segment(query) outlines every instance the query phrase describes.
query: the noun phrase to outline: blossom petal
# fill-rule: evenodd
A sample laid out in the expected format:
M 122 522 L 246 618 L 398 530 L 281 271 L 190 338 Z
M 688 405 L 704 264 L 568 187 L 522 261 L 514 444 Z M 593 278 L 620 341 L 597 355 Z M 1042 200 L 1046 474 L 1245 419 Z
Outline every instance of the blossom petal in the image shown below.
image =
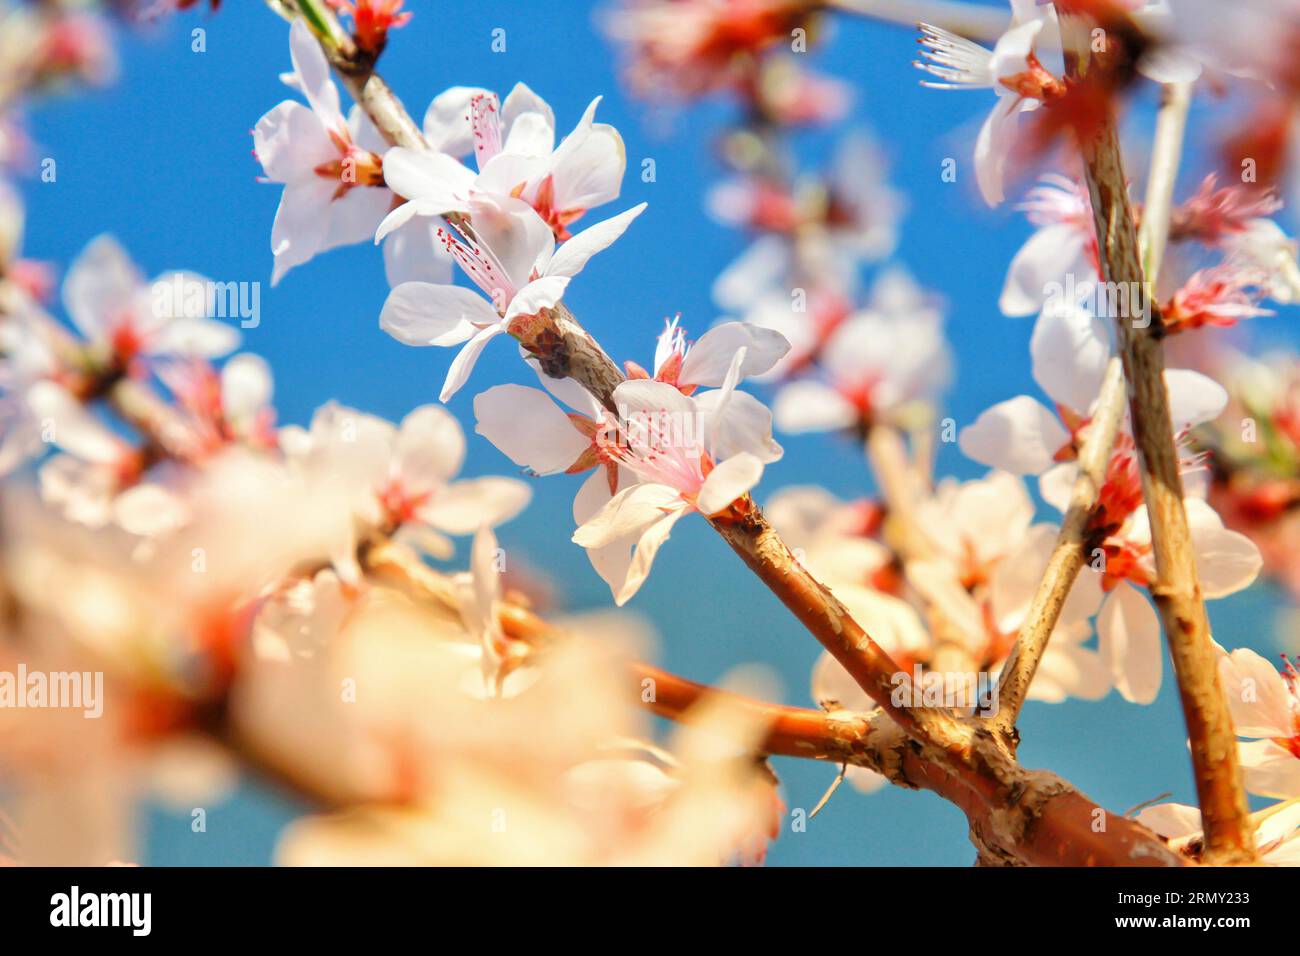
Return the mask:
M 1171 421 L 1176 432 L 1212 421 L 1222 413 L 1228 402 L 1228 394 L 1220 384 L 1202 373 L 1184 369 L 1167 369 L 1164 374 L 1169 397 Z
M 1219 674 L 1232 715 L 1235 731 L 1240 736 L 1262 738 L 1290 738 L 1294 732 L 1294 719 L 1291 711 L 1289 690 L 1283 677 L 1271 663 L 1249 648 L 1239 648 L 1219 660 Z
M 423 117 L 422 126 L 424 137 L 430 148 L 454 157 L 467 156 L 474 148 L 473 132 L 469 118 L 470 104 L 475 97 L 492 95 L 484 88 L 457 86 L 448 89 L 434 98 Z
M 1270 740 L 1240 742 L 1238 747 L 1243 783 L 1247 791 L 1256 795 L 1283 798 L 1300 797 L 1300 761 L 1287 749 Z
M 750 453 L 766 464 L 782 458 L 784 448 L 772 438 L 772 413 L 761 401 L 746 392 L 734 392 L 724 400 L 723 390 L 717 389 L 695 396 L 696 407 L 705 414 L 704 429 L 705 446 L 717 460 L 725 459 L 742 452 Z
M 451 346 L 465 341 L 473 336 L 477 326 L 499 323 L 499 316 L 479 294 L 461 287 L 409 281 L 398 286 L 389 293 L 381 312 L 380 327 L 399 341 L 412 346 Z
M 471 534 L 483 526 L 494 526 L 508 521 L 520 513 L 531 499 L 532 491 L 528 484 L 515 479 L 494 476 L 455 481 L 437 493 L 417 512 L 420 520 L 444 532 L 457 535 Z
M 1055 403 L 1080 413 L 1087 413 L 1096 402 L 1113 351 L 1107 322 L 1071 302 L 1047 306 L 1036 321 L 1030 344 L 1034 380 Z
M 394 193 L 407 200 L 420 200 L 429 209 L 425 214 L 469 211 L 466 197 L 475 179 L 473 172 L 456 159 L 444 153 L 403 147 L 392 147 L 383 156 L 383 173 L 385 182 Z
M 745 452 L 741 452 L 723 461 L 714 467 L 705 480 L 699 492 L 697 499 L 699 510 L 707 516 L 722 510 L 755 486 L 761 478 L 763 470 L 763 462 L 755 455 Z
M 630 535 L 638 536 L 651 524 L 669 511 L 683 506 L 679 493 L 668 485 L 646 482 L 633 485 L 621 491 L 578 527 L 571 539 L 584 548 L 600 547 Z
M 221 369 L 221 396 L 223 413 L 227 419 L 236 422 L 243 422 L 269 404 L 273 390 L 273 381 L 269 364 L 260 356 L 247 352 L 232 357 Z
M 506 322 L 518 316 L 534 316 L 553 307 L 562 299 L 570 279 L 566 276 L 544 276 L 530 282 L 517 292 L 511 300 L 504 318 Z
M 528 468 L 540 475 L 562 472 L 573 464 L 590 445 L 590 440 L 576 429 L 566 413 L 542 390 L 513 384 L 492 387 L 474 397 L 474 410 L 477 421 L 475 431 L 486 438 L 518 465 Z M 604 480 L 604 469 L 598 469 L 600 476 Z
M 450 366 L 440 394 L 440 400 L 446 402 L 461 388 L 470 375 L 479 355 L 492 338 L 504 332 L 504 325 L 499 324 L 480 329 L 460 350 Z
M 1262 556 L 1257 546 L 1245 535 L 1225 528 L 1220 517 L 1208 503 L 1198 498 L 1190 497 L 1184 499 L 1201 588 L 1205 597 L 1209 599 L 1220 598 L 1249 586 L 1257 577 L 1262 567 Z
M 963 429 L 959 436 L 959 446 L 964 454 L 975 461 L 1019 475 L 1041 474 L 1053 465 L 1056 453 L 1070 441 L 1070 435 L 1054 413 L 1029 396 L 1018 396 L 985 410 L 973 424 Z
M 643 203 L 587 228 L 562 244 L 551 260 L 545 272 L 549 276 L 576 276 L 585 266 L 591 257 L 608 247 L 624 233 L 632 221 L 644 211 L 648 204 Z
M 735 353 L 742 347 L 746 349 L 746 355 L 739 372 L 741 378 L 760 375 L 770 370 L 790 350 L 790 344 L 782 334 L 776 331 L 740 322 L 727 322 L 710 329 L 691 347 L 683 361 L 678 381 L 682 383 L 710 387 L 719 387 L 725 378 Z
M 386 279 L 391 287 L 414 281 L 445 285 L 451 284 L 453 277 L 453 259 L 438 239 L 436 226 L 428 219 L 415 219 L 394 229 L 383 243 L 383 255 Z
M 406 487 L 432 486 L 447 481 L 459 471 L 464 458 L 466 444 L 463 431 L 457 419 L 439 405 L 423 405 L 409 412 L 400 424 L 393 452 L 393 462 Z
M 1013 257 L 999 301 L 999 309 L 1007 316 L 1025 316 L 1039 312 L 1045 303 L 1053 298 L 1050 290 L 1058 288 L 1067 275 L 1073 275 L 1078 282 L 1095 281 L 1095 275 L 1087 255 L 1088 236 L 1077 224 L 1066 222 L 1047 225 L 1036 230 Z
M 773 406 L 774 419 L 779 429 L 789 433 L 838 430 L 852 427 L 858 420 L 859 414 L 856 408 L 831 387 L 812 381 L 796 381 L 782 387 L 776 395 Z
M 259 119 L 253 130 L 254 152 L 268 178 L 276 182 L 285 183 L 307 175 L 313 175 L 316 167 L 336 157 L 337 151 L 321 121 L 311 109 L 295 101 L 286 100 L 274 107 Z
M 66 388 L 51 381 L 43 380 L 34 384 L 27 390 L 25 398 L 32 415 L 41 422 L 42 431 L 48 435 L 50 441 L 76 457 L 92 463 L 111 464 L 119 460 L 125 449 L 123 443 L 79 401 Z
M 998 102 L 982 126 L 976 142 L 974 158 L 977 180 L 981 194 L 989 206 L 996 206 L 1004 200 L 1004 179 L 1007 160 L 1013 147 L 1016 133 L 1015 118 L 1019 111 L 1015 96 L 1000 96 Z
M 1099 651 L 1111 669 L 1116 688 L 1126 700 L 1141 704 L 1151 704 L 1159 691 L 1163 661 L 1159 623 L 1155 612 L 1144 595 L 1128 583 L 1122 583 L 1106 598 L 1098 618 Z
M 319 43 L 304 20 L 296 17 L 291 26 L 290 35 L 290 51 L 297 81 L 297 87 L 326 126 L 341 133 L 346 131 L 347 125 L 341 111 L 338 91 L 331 77 L 330 69 Z

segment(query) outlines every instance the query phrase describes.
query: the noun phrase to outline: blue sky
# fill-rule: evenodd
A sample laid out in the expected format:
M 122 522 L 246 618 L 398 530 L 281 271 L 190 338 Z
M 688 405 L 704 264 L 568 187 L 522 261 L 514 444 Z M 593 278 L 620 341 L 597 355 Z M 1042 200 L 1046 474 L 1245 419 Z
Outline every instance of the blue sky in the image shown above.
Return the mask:
M 245 333 L 245 347 L 266 357 L 275 370 L 281 421 L 302 422 L 331 398 L 396 420 L 415 405 L 434 402 L 452 351 L 402 347 L 377 328 L 386 289 L 379 252 L 368 245 L 339 250 L 295 270 L 271 290 L 270 230 L 280 188 L 258 182 L 249 131 L 263 112 L 289 95 L 276 77 L 289 67 L 286 25 L 257 2 L 243 0 L 212 17 L 189 15 L 122 41 L 122 76 L 111 89 L 42 104 L 31 122 L 38 156 L 57 160 L 57 182 L 24 184 L 30 212 L 25 254 L 66 264 L 89 239 L 106 230 L 117 235 L 150 275 L 181 266 L 222 281 L 262 281 L 262 325 Z M 745 246 L 746 238 L 706 218 L 704 192 L 722 172 L 711 147 L 730 110 L 719 102 L 688 109 L 666 125 L 623 94 L 612 49 L 596 31 L 591 4 L 575 0 L 442 2 L 408 0 L 415 20 L 393 36 L 382 70 L 417 119 L 433 95 L 451 85 L 479 85 L 504 92 L 521 79 L 553 103 L 561 129 L 571 127 L 593 95 L 604 95 L 597 117 L 618 127 L 626 142 L 630 172 L 615 211 L 645 200 L 650 207 L 623 239 L 598 257 L 572 285 L 566 301 L 612 355 L 648 363 L 663 317 L 681 312 L 683 324 L 699 333 L 719 317 L 708 296 L 713 279 Z M 1007 264 L 1029 229 L 1009 207 L 989 212 L 975 194 L 969 159 L 974 135 L 989 105 L 988 94 L 923 90 L 911 65 L 916 43 L 907 29 L 842 20 L 815 56 L 819 66 L 856 87 L 855 115 L 881 138 L 909 207 L 897 259 L 947 300 L 950 338 L 959 361 L 946 412 L 964 425 L 993 402 L 1034 390 L 1027 357 L 1030 321 L 1004 319 L 995 307 Z M 700 522 L 682 522 L 631 607 L 649 617 L 662 637 L 661 662 L 693 679 L 715 680 L 734 664 L 760 661 L 778 673 L 788 702 L 808 705 L 808 673 L 819 647 Z M 1176 695 L 1168 678 L 1156 704 L 1141 709 L 1112 695 L 1102 703 L 1030 704 L 1022 718 L 1023 760 L 1061 773 L 1102 804 L 1118 811 L 1166 792 L 1192 803 L 1191 782 Z M 784 833 L 770 854 L 772 864 L 971 864 L 962 814 L 934 796 L 896 790 L 865 798 L 844 787 L 804 833 Z M 234 801 L 210 811 L 205 838 L 191 836 L 187 817 L 150 816 L 148 860 L 161 863 L 262 862 L 291 806 L 277 795 L 247 788 Z M 573 481 L 561 478 L 537 482 L 530 511 L 499 531 L 503 546 L 546 572 L 571 608 L 607 607 L 610 594 L 569 537 Z M 786 484 L 819 482 L 846 498 L 870 492 L 870 478 L 853 443 L 821 437 L 783 440 L 788 453 L 765 474 L 760 499 Z M 1220 642 L 1273 651 L 1272 602 L 1266 593 L 1250 593 L 1213 606 Z M 471 397 L 494 383 L 531 380 L 508 343 L 494 342 L 451 408 L 472 433 Z M 834 774 L 830 767 L 782 760 L 777 763 L 790 807 L 813 807 Z M 468 473 L 515 473 L 512 463 L 471 433 Z M 972 478 L 983 471 L 950 446 L 941 448 L 939 472 Z M 835 138 L 817 133 L 800 148 L 810 163 L 825 158 Z M 635 173 L 644 158 L 655 159 L 656 182 L 644 184 Z M 957 158 L 958 182 L 940 181 L 941 162 Z M 206 29 L 206 52 L 192 53 L 190 29 Z M 506 52 L 491 52 L 492 29 L 506 30 Z M 1139 127 L 1151 120 L 1146 102 L 1132 118 Z M 1284 312 L 1265 335 L 1290 326 Z

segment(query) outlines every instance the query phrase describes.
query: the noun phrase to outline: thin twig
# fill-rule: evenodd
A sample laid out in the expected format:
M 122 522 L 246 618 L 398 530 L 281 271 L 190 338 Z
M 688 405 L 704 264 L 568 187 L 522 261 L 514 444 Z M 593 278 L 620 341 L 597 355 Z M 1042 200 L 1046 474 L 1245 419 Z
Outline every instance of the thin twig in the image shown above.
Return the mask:
M 1079 137 L 1101 256 L 1102 280 L 1141 292 L 1138 315 L 1130 319 L 1115 317 L 1128 391 L 1134 441 L 1141 454 L 1143 487 L 1152 534 L 1157 577 L 1150 589 L 1160 611 L 1175 667 L 1188 734 L 1196 786 L 1206 832 L 1206 860 L 1214 863 L 1249 862 L 1255 854 L 1246 798 L 1240 781 L 1236 735 L 1221 686 L 1184 505 L 1179 460 L 1164 377 L 1163 320 L 1149 300 L 1114 118 L 1108 115 L 1095 132 Z M 1082 82 L 1087 69 L 1088 45 L 1086 27 L 1067 14 L 1062 25 L 1071 29 L 1066 71 L 1071 81 Z
M 1125 405 L 1125 385 L 1119 360 L 1111 360 L 1079 459 L 1080 471 L 1051 556 L 999 683 L 999 709 L 992 723 L 1001 731 L 1010 734 L 1069 592 L 1087 559 L 1087 527 L 1099 494 Z M 1145 205 L 1138 236 L 1148 288 L 1154 290 L 1168 238 L 1170 212 L 1191 95 L 1191 84 L 1174 84 L 1164 87 L 1149 171 Z
M 1078 461 L 1079 470 L 1071 494 L 1071 498 L 1051 553 L 1010 655 L 1003 667 L 998 685 L 998 709 L 992 720 L 993 727 L 1005 734 L 1012 733 L 1031 684 L 1069 594 L 1087 559 L 1088 528 L 1104 482 L 1105 474 L 1126 404 L 1124 381 L 1119 358 L 1110 361 Z

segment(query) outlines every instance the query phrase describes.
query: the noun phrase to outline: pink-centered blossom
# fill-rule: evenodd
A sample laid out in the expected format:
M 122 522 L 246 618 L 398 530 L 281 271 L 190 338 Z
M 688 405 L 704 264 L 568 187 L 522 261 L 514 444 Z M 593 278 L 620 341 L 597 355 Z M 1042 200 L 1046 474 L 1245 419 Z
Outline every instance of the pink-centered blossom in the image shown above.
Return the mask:
M 1040 63 L 1034 48 L 1043 29 L 1056 30 L 1055 8 L 1030 0 L 1011 0 L 1012 22 L 992 51 L 942 28 L 922 23 L 921 52 L 926 62 L 916 62 L 918 67 L 936 77 L 937 81 L 923 81 L 923 85 L 944 89 L 993 89 L 998 101 L 979 132 L 974 155 L 977 182 L 983 198 L 992 207 L 1002 202 L 1008 162 L 1016 144 L 1017 116 L 1065 94 L 1062 82 Z
M 467 204 L 472 195 L 485 193 L 518 198 L 528 203 L 553 231 L 557 242 L 570 238 L 569 226 L 587 211 L 618 198 L 626 165 L 624 144 L 615 127 L 593 121 L 600 96 L 591 101 L 575 129 L 557 145 L 554 114 L 549 104 L 524 84 L 518 83 L 502 104 L 496 94 L 479 88 L 453 87 L 436 97 L 426 113 L 423 126 L 428 149 L 395 147 L 384 154 L 384 177 L 390 188 L 408 201 L 394 209 L 378 228 L 377 240 L 414 218 L 471 212 Z M 472 150 L 475 157 L 477 174 L 459 161 Z
M 942 328 L 942 314 L 921 296 L 913 283 L 904 279 L 901 284 L 879 285 L 866 309 L 851 315 L 836 326 L 817 355 L 816 372 L 781 386 L 773 405 L 778 428 L 791 433 L 859 428 L 898 412 L 909 403 L 923 401 L 935 395 L 949 379 L 951 359 Z
M 264 115 L 254 127 L 254 152 L 269 181 L 285 185 L 272 229 L 271 245 L 275 260 L 272 282 L 276 283 L 291 269 L 328 250 L 369 239 L 396 200 L 385 184 L 381 156 L 385 143 L 362 109 L 354 106 L 346 119 L 341 109 L 339 93 L 320 45 L 302 18 L 296 18 L 290 30 L 290 48 L 294 71 L 284 77 L 286 84 L 303 95 L 309 105 L 286 99 Z M 390 237 L 384 248 L 385 266 L 390 285 L 413 279 L 444 281 L 450 276 L 451 263 L 436 243 L 432 225 L 418 222 Z
M 63 283 L 63 300 L 70 319 L 98 359 L 127 369 L 139 359 L 194 356 L 213 359 L 235 349 L 240 339 L 238 329 L 210 318 L 214 310 L 213 286 L 207 279 L 189 272 L 165 272 L 149 282 L 117 242 L 105 234 L 93 240 L 71 265 Z
M 635 475 L 639 482 L 620 491 L 597 511 L 583 519 L 572 540 L 587 549 L 593 565 L 610 586 L 617 604 L 621 605 L 631 598 L 646 579 L 656 554 L 678 520 L 694 511 L 708 517 L 724 511 L 759 482 L 765 463 L 777 460 L 783 452 L 770 436 L 770 419 L 760 402 L 734 390 L 746 357 L 744 347 L 736 352 L 722 388 L 689 397 L 673 385 L 647 379 L 624 381 L 612 394 L 619 412 L 619 437 L 611 451 L 621 467 Z
M 1066 298 L 1066 287 L 1073 287 L 1077 298 L 1082 298 L 1099 280 L 1098 253 L 1090 201 L 1081 184 L 1064 176 L 1048 175 L 1029 191 L 1019 207 L 1037 229 L 1013 257 L 998 304 L 1005 316 L 1022 316 L 1037 313 L 1052 301 Z M 1061 301 L 1066 307 L 1075 303 Z
M 1219 658 L 1219 673 L 1238 736 L 1251 739 L 1238 744 L 1244 784 L 1250 792 L 1266 796 L 1300 798 L 1300 676 L 1294 662 L 1284 658 L 1281 672 L 1251 649 L 1241 648 Z
M 466 203 L 472 226 L 449 227 L 439 232 L 444 243 L 465 273 L 489 299 L 461 287 L 413 281 L 396 286 L 387 298 L 380 317 L 381 328 L 406 345 L 463 346 L 450 367 L 439 398 L 446 402 L 465 383 L 485 345 L 493 338 L 506 331 L 512 319 L 540 314 L 559 303 L 571 278 L 578 274 L 592 256 L 611 245 L 646 207 L 644 203 L 588 228 L 557 247 L 552 231 L 531 206 L 519 199 L 478 193 Z
M 353 582 L 360 578 L 355 558 L 356 544 L 372 531 L 392 534 L 432 554 L 450 555 L 451 546 L 445 534 L 462 535 L 509 520 L 521 511 L 531 497 L 531 490 L 519 480 L 491 476 L 453 481 L 464 457 L 465 439 L 457 420 L 439 406 L 423 406 L 411 411 L 397 427 L 382 419 L 331 402 L 315 412 L 309 430 L 291 426 L 281 429 L 280 444 L 296 474 L 329 481 L 349 494 L 353 519 L 348 532 L 335 542 L 330 555 L 341 577 Z

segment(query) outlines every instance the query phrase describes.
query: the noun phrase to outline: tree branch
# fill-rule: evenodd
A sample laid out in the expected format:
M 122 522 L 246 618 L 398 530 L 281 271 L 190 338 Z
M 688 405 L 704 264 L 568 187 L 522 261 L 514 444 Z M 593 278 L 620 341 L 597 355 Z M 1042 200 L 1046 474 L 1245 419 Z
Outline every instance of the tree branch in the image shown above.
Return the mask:
M 1134 439 L 1141 454 L 1143 488 L 1150 521 L 1157 575 L 1150 589 L 1160 611 L 1175 667 L 1189 739 L 1197 791 L 1205 825 L 1207 861 L 1219 863 L 1251 861 L 1255 855 L 1246 799 L 1240 782 L 1235 731 L 1220 682 L 1183 501 L 1183 489 L 1165 382 L 1161 317 L 1150 302 L 1121 156 L 1115 119 L 1111 114 L 1092 134 L 1079 137 L 1101 256 L 1102 280 L 1140 292 L 1141 316 L 1115 318 L 1128 392 Z M 1087 32 L 1075 18 L 1065 15 L 1061 24 L 1073 33 L 1067 45 L 1067 75 L 1073 82 L 1084 82 L 1088 55 Z
M 1028 691 L 1070 591 L 1087 559 L 1089 525 L 1105 479 L 1105 474 L 1125 407 L 1125 386 L 1120 359 L 1111 360 L 1078 462 L 1079 470 L 1057 538 L 1010 655 L 1002 670 L 998 685 L 998 709 L 992 720 L 993 727 L 1004 734 L 1012 734 Z

